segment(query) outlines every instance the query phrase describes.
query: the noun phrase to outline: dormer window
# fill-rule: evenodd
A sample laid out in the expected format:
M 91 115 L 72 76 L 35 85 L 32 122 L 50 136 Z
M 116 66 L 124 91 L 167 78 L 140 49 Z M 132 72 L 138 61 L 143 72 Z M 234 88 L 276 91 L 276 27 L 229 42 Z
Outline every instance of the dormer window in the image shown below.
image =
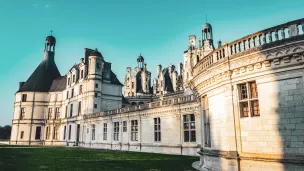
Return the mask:
M 70 78 L 68 78 L 68 85 L 70 85 Z
M 73 83 L 75 83 L 75 75 L 73 75 Z
M 27 100 L 27 94 L 22 94 L 22 102 L 26 102 Z

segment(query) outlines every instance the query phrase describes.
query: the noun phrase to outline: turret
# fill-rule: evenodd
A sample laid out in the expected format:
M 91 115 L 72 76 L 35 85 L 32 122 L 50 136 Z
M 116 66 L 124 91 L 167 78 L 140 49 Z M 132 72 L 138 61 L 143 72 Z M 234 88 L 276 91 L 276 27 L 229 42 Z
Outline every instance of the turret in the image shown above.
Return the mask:
M 89 58 L 89 77 L 92 78 L 100 78 L 101 80 L 102 76 L 102 69 L 103 57 L 101 53 L 96 49 L 90 53 Z

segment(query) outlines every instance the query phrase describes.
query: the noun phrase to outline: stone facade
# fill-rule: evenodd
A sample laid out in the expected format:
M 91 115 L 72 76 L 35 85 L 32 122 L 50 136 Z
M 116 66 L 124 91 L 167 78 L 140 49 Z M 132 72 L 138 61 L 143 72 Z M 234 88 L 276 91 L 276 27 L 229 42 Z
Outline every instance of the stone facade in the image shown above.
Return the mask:
M 131 73 L 131 68 L 127 68 L 124 85 L 124 97 L 122 93 L 122 85 L 111 70 L 111 63 L 107 63 L 99 50 L 85 49 L 84 58 L 80 59 L 80 63 L 74 65 L 65 75 L 61 76 L 54 61 L 56 40 L 52 35 L 46 38 L 45 58 L 26 82 L 21 82 L 20 87 L 16 94 L 14 114 L 10 144 L 35 145 L 48 145 L 75 146 L 133 151 L 150 152 L 198 156 L 197 152 L 200 148 L 200 120 L 199 103 L 192 93 L 185 95 L 181 86 L 179 91 L 152 96 L 153 90 L 151 86 L 151 74 L 147 69 L 143 56 L 137 58 L 138 66 Z M 161 77 L 162 81 L 177 84 L 178 76 L 172 65 L 166 73 L 166 77 Z
M 200 164 L 197 168 L 201 170 L 222 170 L 226 171 L 253 170 L 277 170 L 304 170 L 303 132 L 304 122 L 304 97 L 303 92 L 304 84 L 303 73 L 304 63 L 304 42 L 303 27 L 304 19 L 294 21 L 264 30 L 223 45 L 205 55 L 199 56 L 193 68 L 188 70 L 192 72 L 189 76 L 189 84 L 195 91 L 201 100 L 202 130 L 202 147 L 200 151 L 201 158 Z M 186 57 L 195 52 L 202 47 L 193 47 L 184 52 Z

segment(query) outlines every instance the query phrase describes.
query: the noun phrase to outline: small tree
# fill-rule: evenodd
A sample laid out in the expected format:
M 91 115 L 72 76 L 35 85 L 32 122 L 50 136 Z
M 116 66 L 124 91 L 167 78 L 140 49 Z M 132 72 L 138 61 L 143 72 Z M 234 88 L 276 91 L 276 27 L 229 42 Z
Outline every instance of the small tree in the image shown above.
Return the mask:
M 0 126 L 0 139 L 10 139 L 11 131 L 11 126 L 9 125 L 7 125 L 3 127 Z

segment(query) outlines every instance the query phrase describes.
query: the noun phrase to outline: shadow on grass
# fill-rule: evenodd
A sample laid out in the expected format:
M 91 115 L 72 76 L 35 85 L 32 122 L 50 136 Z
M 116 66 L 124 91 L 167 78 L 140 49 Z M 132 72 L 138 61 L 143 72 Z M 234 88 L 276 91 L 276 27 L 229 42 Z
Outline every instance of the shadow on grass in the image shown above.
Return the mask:
M 16 148 L 4 148 L 0 149 L 0 168 L 3 170 L 105 170 L 118 171 L 122 170 L 126 171 L 142 171 L 146 170 L 153 171 L 159 170 L 160 171 L 188 171 L 193 170 L 191 166 L 192 162 L 196 161 L 198 157 L 182 156 L 147 153 L 130 152 L 120 151 L 115 151 L 95 149 L 69 148 L 60 147 L 58 148 L 24 148 L 20 149 Z

